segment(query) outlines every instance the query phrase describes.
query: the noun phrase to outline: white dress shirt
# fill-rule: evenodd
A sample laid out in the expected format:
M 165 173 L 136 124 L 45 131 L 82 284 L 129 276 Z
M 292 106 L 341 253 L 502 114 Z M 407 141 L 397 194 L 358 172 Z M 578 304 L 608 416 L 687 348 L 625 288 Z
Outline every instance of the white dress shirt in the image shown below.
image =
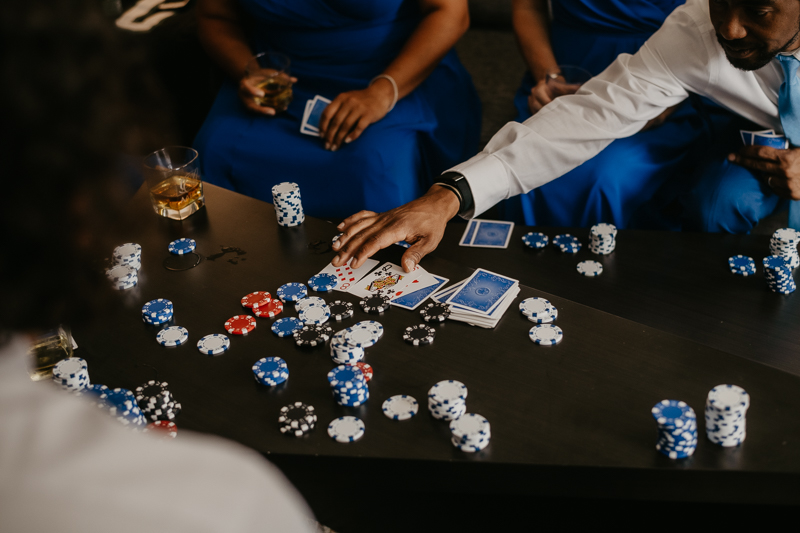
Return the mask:
M 782 132 L 777 105 L 779 88 L 785 77 L 777 58 L 757 71 L 741 71 L 731 65 L 717 39 L 709 15 L 708 0 L 688 0 L 686 4 L 677 8 L 635 55 L 621 54 L 606 70 L 583 85 L 575 95 L 559 97 L 523 123 L 509 122 L 494 136 L 481 153 L 451 169 L 466 176 L 474 197 L 474 215 L 478 215 L 500 201 L 539 187 L 566 173 L 596 155 L 615 139 L 630 136 L 641 130 L 647 121 L 687 98 L 690 92 L 702 95 L 745 118 L 777 133 Z
M 300 496 L 279 470 L 253 451 L 230 441 L 183 431 L 174 439 L 164 440 L 156 435 L 132 432 L 85 400 L 60 390 L 51 382 L 33 383 L 28 376 L 26 354 L 29 345 L 23 337 L 17 337 L 0 349 L 0 532 L 106 533 L 181 532 L 237 533 L 276 532 L 309 533 L 315 530 L 311 513 Z

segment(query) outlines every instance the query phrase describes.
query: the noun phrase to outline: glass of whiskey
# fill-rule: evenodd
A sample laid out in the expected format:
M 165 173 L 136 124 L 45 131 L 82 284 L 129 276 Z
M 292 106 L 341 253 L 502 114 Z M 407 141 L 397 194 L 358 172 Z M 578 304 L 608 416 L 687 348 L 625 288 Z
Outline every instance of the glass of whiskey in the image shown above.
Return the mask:
M 73 356 L 73 343 L 70 331 L 66 326 L 61 326 L 40 336 L 34 341 L 29 353 L 31 359 L 29 367 L 30 371 L 30 376 L 33 381 L 38 381 L 51 378 L 53 367 L 59 362 Z
M 167 146 L 144 157 L 144 168 L 145 182 L 149 190 L 153 207 L 156 213 L 165 217 L 177 220 L 183 220 L 199 210 L 204 204 L 203 186 L 198 167 L 198 152 L 192 148 L 177 146 Z
M 251 58 L 246 67 L 245 77 L 252 85 L 261 89 L 264 93 L 264 97 L 253 97 L 256 104 L 263 107 L 271 107 L 278 113 L 286 110 L 293 97 L 292 84 L 290 73 L 290 59 L 285 55 L 274 52 L 262 52 Z

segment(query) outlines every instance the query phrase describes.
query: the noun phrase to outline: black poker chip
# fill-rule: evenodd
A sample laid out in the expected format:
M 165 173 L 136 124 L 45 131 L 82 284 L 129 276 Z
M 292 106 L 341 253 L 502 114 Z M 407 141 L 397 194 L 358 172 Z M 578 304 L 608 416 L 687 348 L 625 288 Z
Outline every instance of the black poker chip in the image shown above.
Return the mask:
M 410 326 L 405 329 L 403 335 L 403 339 L 407 342 L 415 346 L 423 345 L 432 343 L 434 339 L 436 331 L 434 328 L 425 324 L 420 324 L 418 325 Z
M 366 313 L 379 314 L 384 312 L 390 307 L 390 301 L 389 297 L 378 294 L 374 294 L 364 298 L 359 302 L 362 308 Z
M 333 334 L 333 330 L 330 326 L 324 325 L 309 324 L 304 326 L 299 330 L 295 331 L 293 335 L 295 341 L 298 346 L 305 347 L 312 347 L 324 344 Z
M 437 302 L 431 302 L 419 312 L 421 316 L 426 322 L 443 322 L 450 316 L 450 309 L 446 304 Z
M 315 426 L 317 422 L 317 417 L 314 407 L 301 402 L 295 402 L 281 408 L 279 419 L 280 429 L 282 433 L 300 437 L 311 431 Z
M 332 320 L 333 319 L 338 322 L 351 317 L 354 315 L 354 307 L 352 303 L 340 300 L 336 300 L 329 305 Z

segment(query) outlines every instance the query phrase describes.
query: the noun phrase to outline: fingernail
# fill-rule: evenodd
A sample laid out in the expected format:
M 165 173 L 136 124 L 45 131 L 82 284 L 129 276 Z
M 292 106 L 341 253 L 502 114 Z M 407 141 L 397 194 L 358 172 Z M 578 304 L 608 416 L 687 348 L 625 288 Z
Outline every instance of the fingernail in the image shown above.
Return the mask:
M 343 222 L 338 225 L 337 224 L 337 229 L 342 229 L 344 226 L 344 222 Z
M 331 147 L 331 151 L 334 151 L 335 152 L 338 148 L 339 147 L 335 145 Z
M 728 156 L 728 160 L 731 161 L 735 161 L 736 157 L 735 154 L 729 154 Z
M 406 270 L 410 272 L 413 270 L 415 265 L 413 261 L 411 260 L 406 260 L 404 263 Z
M 332 244 L 332 248 L 338 250 L 340 248 L 341 244 L 341 243 L 337 241 Z
M 344 142 L 347 144 L 348 144 L 353 140 L 350 138 L 346 138 Z
M 331 147 L 330 143 L 326 142 L 324 146 L 326 150 L 330 150 L 331 148 Z
M 336 255 L 332 260 L 332 262 L 338 262 L 340 260 L 339 255 Z

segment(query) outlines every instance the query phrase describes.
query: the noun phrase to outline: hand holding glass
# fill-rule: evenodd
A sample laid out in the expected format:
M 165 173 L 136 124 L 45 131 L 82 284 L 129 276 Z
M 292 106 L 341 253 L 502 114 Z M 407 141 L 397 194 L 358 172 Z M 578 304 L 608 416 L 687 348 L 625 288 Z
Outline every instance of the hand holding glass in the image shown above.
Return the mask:
M 263 91 L 264 96 L 253 96 L 255 103 L 260 106 L 273 108 L 277 112 L 285 111 L 292 99 L 292 81 L 289 70 L 290 64 L 289 58 L 282 54 L 271 52 L 263 52 L 255 56 L 248 62 L 245 73 L 245 78 L 250 85 Z

